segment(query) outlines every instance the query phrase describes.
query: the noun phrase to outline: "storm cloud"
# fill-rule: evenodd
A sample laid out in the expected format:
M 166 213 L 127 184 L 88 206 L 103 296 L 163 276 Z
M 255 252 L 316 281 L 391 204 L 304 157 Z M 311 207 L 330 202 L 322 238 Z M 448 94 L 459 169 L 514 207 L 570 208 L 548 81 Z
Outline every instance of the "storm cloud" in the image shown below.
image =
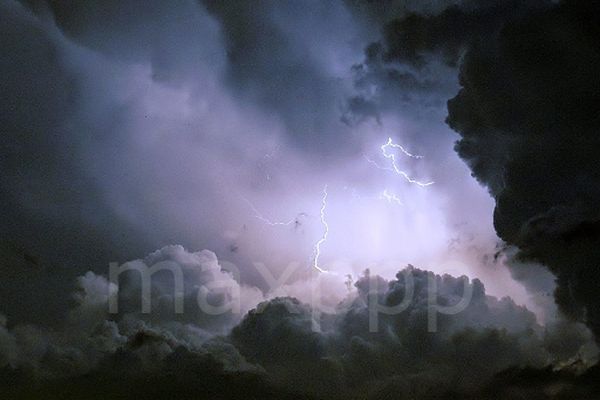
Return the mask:
M 595 110 L 600 103 L 600 82 L 596 73 L 599 63 L 597 6 L 591 3 L 570 1 L 542 12 L 534 12 L 509 23 L 491 40 L 484 45 L 475 46 L 466 53 L 460 74 L 462 89 L 448 104 L 449 114 L 448 123 L 463 136 L 457 145 L 458 154 L 469 164 L 475 177 L 487 186 L 496 200 L 494 223 L 499 236 L 507 242 L 520 248 L 522 259 L 536 260 L 549 267 L 557 276 L 556 300 L 565 313 L 588 324 L 596 334 L 600 333 L 600 305 L 595 283 L 598 278 L 598 176 L 596 167 L 600 145 L 597 133 L 599 121 Z
M 60 329 L 49 330 L 31 325 L 7 326 L 5 318 L 0 327 L 0 361 L 7 380 L 0 388 L 3 392 L 19 398 L 45 393 L 49 396 L 125 396 L 131 389 L 141 397 L 166 398 L 176 393 L 186 398 L 239 398 L 241 392 L 248 391 L 248 396 L 272 393 L 293 398 L 376 398 L 393 393 L 418 399 L 452 395 L 475 396 L 497 379 L 507 379 L 500 372 L 510 367 L 535 369 L 574 358 L 591 338 L 574 335 L 573 326 L 564 326 L 561 331 L 542 327 L 536 323 L 534 314 L 507 298 L 500 299 L 487 295 L 481 282 L 463 277 L 441 276 L 409 266 L 390 281 L 366 273 L 332 313 L 318 313 L 321 329 L 315 330 L 312 306 L 290 297 L 280 297 L 262 302 L 248 312 L 236 313 L 242 318 L 229 332 L 231 314 L 223 314 L 220 319 L 206 319 L 211 316 L 194 313 L 175 314 L 163 307 L 167 293 L 172 293 L 173 286 L 158 274 L 152 279 L 152 313 L 142 314 L 126 278 L 119 294 L 104 277 L 89 272 L 79 278 L 74 307 L 64 317 Z M 190 253 L 179 247 L 169 247 L 150 254 L 143 262 L 169 260 L 201 278 L 203 283 L 193 279 L 186 280 L 197 290 L 196 283 L 205 287 L 228 278 L 204 273 L 222 271 L 218 261 L 207 251 Z M 454 304 L 466 289 L 472 291 L 472 300 L 462 313 L 440 316 L 437 332 L 428 332 L 428 302 L 431 278 L 437 282 L 437 304 Z M 410 284 L 413 297 L 408 308 L 392 315 L 382 315 L 376 333 L 369 326 L 369 301 L 376 301 L 389 307 L 399 303 L 407 293 Z M 107 314 L 109 298 L 118 294 L 122 310 L 117 314 Z M 569 338 L 570 348 L 556 346 L 553 337 Z M 141 384 L 148 379 L 152 380 L 149 386 Z M 252 304 L 247 297 L 243 304 Z M 60 384 L 68 378 L 69 385 Z

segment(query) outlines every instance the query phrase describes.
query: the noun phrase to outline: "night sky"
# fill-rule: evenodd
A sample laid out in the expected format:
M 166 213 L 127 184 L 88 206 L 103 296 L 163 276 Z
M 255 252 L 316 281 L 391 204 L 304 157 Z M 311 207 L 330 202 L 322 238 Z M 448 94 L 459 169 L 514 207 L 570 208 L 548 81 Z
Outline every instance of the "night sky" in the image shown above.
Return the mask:
M 0 398 L 38 399 L 600 399 L 600 121 L 600 3 L 592 0 L 328 0 L 0 0 Z M 136 269 L 155 271 L 147 285 Z M 112 269 L 123 271 L 115 282 Z

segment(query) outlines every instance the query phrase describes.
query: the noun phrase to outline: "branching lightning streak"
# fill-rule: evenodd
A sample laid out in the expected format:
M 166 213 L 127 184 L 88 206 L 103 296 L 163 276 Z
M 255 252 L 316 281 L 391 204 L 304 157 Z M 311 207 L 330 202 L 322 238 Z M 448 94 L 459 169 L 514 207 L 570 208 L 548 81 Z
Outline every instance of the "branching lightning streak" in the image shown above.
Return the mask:
M 327 185 L 325 185 L 323 190 L 323 194 L 321 206 L 320 211 L 320 221 L 324 228 L 322 236 L 315 244 L 313 254 L 313 268 L 322 273 L 328 272 L 319 267 L 319 259 L 321 251 L 321 245 L 326 242 L 329 231 L 329 226 L 326 220 L 325 216 L 325 212 L 327 204 L 327 198 L 328 194 L 327 189 Z
M 422 182 L 414 179 L 409 176 L 406 172 L 401 169 L 396 162 L 396 157 L 394 154 L 387 151 L 388 148 L 395 148 L 399 149 L 402 153 L 409 157 L 417 159 L 423 158 L 423 156 L 413 154 L 409 152 L 405 149 L 401 145 L 393 143 L 392 139 L 388 137 L 388 141 L 380 147 L 383 157 L 390 160 L 391 167 L 384 167 L 380 165 L 376 162 L 370 159 L 366 156 L 364 156 L 367 161 L 375 166 L 380 169 L 385 170 L 391 171 L 401 176 L 410 183 L 415 184 L 419 186 L 424 187 L 432 185 L 435 182 Z
M 409 157 L 419 159 L 423 158 L 423 156 L 421 155 L 415 155 L 409 152 L 402 146 L 398 144 L 393 143 L 393 142 L 390 136 L 387 143 L 381 146 L 381 149 L 384 155 L 387 159 L 387 155 L 386 148 L 389 147 L 396 148 L 400 149 L 400 151 Z
M 384 199 L 391 203 L 393 202 L 398 204 L 399 205 L 403 205 L 402 201 L 396 195 L 392 193 L 389 193 L 387 189 L 385 189 L 380 196 L 380 199 Z
M 372 164 L 377 168 L 383 170 L 390 171 L 394 172 L 394 169 L 387 167 L 382 166 L 375 161 L 369 158 L 367 155 L 363 154 L 363 156 L 367 162 L 371 163 Z
M 244 198 L 244 199 L 253 211 L 255 215 L 253 216 L 268 225 L 273 226 L 287 226 L 298 223 L 298 217 L 296 217 L 288 221 L 272 221 L 262 215 L 256 208 L 248 199 Z M 305 215 L 305 213 L 302 213 L 298 215 Z

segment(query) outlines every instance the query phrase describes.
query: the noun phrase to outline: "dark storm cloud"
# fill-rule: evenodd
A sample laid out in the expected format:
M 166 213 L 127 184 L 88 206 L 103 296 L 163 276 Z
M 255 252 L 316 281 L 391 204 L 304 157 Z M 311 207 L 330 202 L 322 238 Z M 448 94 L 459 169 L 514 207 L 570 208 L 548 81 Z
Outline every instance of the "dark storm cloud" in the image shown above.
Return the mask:
M 51 380 L 33 380 L 27 371 L 4 368 L 0 372 L 5 379 L 0 388 L 0 393 L 8 398 L 21 399 L 33 398 L 58 399 L 129 398 L 133 396 L 142 399 L 171 399 L 175 397 L 179 399 L 285 399 L 306 400 L 311 398 L 297 393 L 296 389 L 287 389 L 276 386 L 259 368 L 233 369 L 223 361 L 222 356 L 205 351 L 193 351 L 182 345 L 175 343 L 166 336 L 156 332 L 140 330 L 117 350 L 105 355 L 101 362 L 87 374 Z M 156 355 L 161 347 L 163 352 L 166 348 L 168 354 L 161 358 L 148 357 L 148 353 Z
M 195 1 L 180 2 L 175 6 L 162 2 L 146 2 L 142 8 L 135 2 L 82 2 L 1 1 L 0 47 L 2 51 L 0 62 L 0 131 L 3 137 L 0 152 L 0 197 L 2 201 L 0 258 L 2 311 L 14 322 L 54 323 L 70 302 L 69 295 L 74 278 L 86 270 L 105 271 L 109 261 L 125 261 L 172 242 L 198 241 L 203 234 L 183 232 L 181 224 L 175 223 L 172 209 L 163 220 L 160 216 L 170 192 L 177 192 L 177 199 L 195 196 L 192 190 L 199 187 L 207 193 L 207 173 L 190 175 L 192 168 L 202 169 L 191 156 L 185 163 L 177 141 L 186 138 L 186 149 L 191 149 L 192 138 L 206 137 L 204 125 L 176 113 L 187 106 L 185 102 L 160 115 L 165 106 L 173 103 L 172 98 L 164 100 L 185 82 L 190 104 L 197 93 L 216 98 L 199 78 L 218 70 L 224 54 L 215 23 Z M 159 135 L 164 142 L 149 150 L 140 143 L 155 143 Z M 166 173 L 166 164 L 180 171 Z M 216 160 L 211 166 L 219 170 Z M 215 121 L 221 117 L 213 112 Z M 203 237 L 215 237 L 214 232 Z
M 591 399 L 596 397 L 599 390 L 600 370 L 596 365 L 583 373 L 566 370 L 555 371 L 550 368 L 541 369 L 523 368 L 511 368 L 497 375 L 481 393 L 473 398 L 485 398 L 493 400 L 508 399 L 577 399 Z
M 77 132 L 82 95 L 82 79 L 75 66 L 69 59 L 72 55 L 58 32 L 14 2 L 1 2 L 0 7 L 0 47 L 3 55 L 0 59 L 0 89 L 2 96 L 0 103 L 0 132 L 2 139 L 0 162 L 0 196 L 2 204 L 0 231 L 2 246 L 0 250 L 2 277 L 0 288 L 3 310 L 13 318 L 40 318 L 52 322 L 69 301 L 61 295 L 66 290 L 63 278 L 74 265 L 88 263 L 95 258 L 132 256 L 125 247 L 135 248 L 130 227 L 118 220 L 102 200 L 92 178 L 85 173 L 80 155 L 82 146 L 88 139 L 83 130 Z M 116 239 L 110 229 L 119 230 L 123 235 Z M 42 304 L 46 306 L 44 314 L 37 312 Z M 98 215 L 109 224 L 100 223 Z
M 70 294 L 73 306 L 63 311 L 63 315 L 52 330 L 42 326 L 18 323 L 0 315 L 0 367 L 8 367 L 20 371 L 36 380 L 59 379 L 81 375 L 101 366 L 108 354 L 114 355 L 120 351 L 132 351 L 144 369 L 152 370 L 154 363 L 162 360 L 180 346 L 202 353 L 213 353 L 226 368 L 236 370 L 256 369 L 245 362 L 234 347 L 215 338 L 215 333 L 226 332 L 252 307 L 264 298 L 258 289 L 241 286 L 229 273 L 222 271 L 213 253 L 206 251 L 191 254 L 179 246 L 169 246 L 150 254 L 143 260 L 135 260 L 124 265 L 144 268 L 144 263 L 155 265 L 179 265 L 185 279 L 183 289 L 184 303 L 187 307 L 184 313 L 174 313 L 173 304 L 175 294 L 173 277 L 158 273 L 152 277 L 150 295 L 153 310 L 148 313 L 140 312 L 141 284 L 135 277 L 123 275 L 120 280 L 119 305 L 118 313 L 109 313 L 109 301 L 116 293 L 117 288 L 104 277 L 90 271 L 77 278 L 77 290 Z M 240 303 L 241 311 L 236 313 L 226 312 L 215 315 L 194 310 L 200 286 L 207 288 L 206 299 L 212 306 L 216 307 L 233 299 Z M 221 285 L 215 289 L 211 284 Z M 229 291 L 222 290 L 225 285 Z
M 421 3 L 406 1 L 371 2 L 357 1 L 348 1 L 360 21 L 366 21 L 371 28 L 380 31 L 381 37 L 365 48 L 365 60 L 353 67 L 355 86 L 360 95 L 350 100 L 346 108 L 345 120 L 360 122 L 369 117 L 377 117 L 379 111 L 410 107 L 412 113 L 442 106 L 444 98 L 450 97 L 456 91 L 455 68 L 468 47 L 488 40 L 509 20 L 532 10 L 546 7 L 550 4 L 549 0 L 525 1 L 521 0 L 501 1 L 445 1 Z M 370 107 L 356 107 L 357 103 Z M 376 87 L 376 94 L 371 93 Z
M 26 388 L 18 387 L 7 392 L 12 398 L 21 399 L 42 397 L 48 399 L 129 398 L 133 396 L 140 399 L 207 399 L 230 400 L 242 399 L 309 400 L 309 396 L 297 394 L 295 390 L 282 388 L 272 384 L 263 374 L 252 372 L 233 372 L 224 370 L 222 364 L 209 355 L 202 355 L 191 353 L 184 348 L 178 348 L 165 360 L 155 365 L 156 370 L 141 372 L 135 369 L 137 358 L 128 351 L 123 351 L 107 361 L 103 367 L 96 370 L 88 377 L 80 377 L 56 383 L 38 385 Z
M 598 208 L 600 197 L 600 177 L 598 173 L 599 135 L 600 121 L 597 110 L 600 105 L 600 48 L 599 9 L 596 2 L 567 1 L 548 10 L 531 13 L 508 23 L 496 37 L 470 49 L 466 55 L 460 74 L 462 89 L 448 104 L 448 124 L 462 136 L 456 147 L 459 154 L 471 168 L 475 177 L 487 186 L 496 200 L 494 223 L 499 236 L 507 242 L 520 247 L 520 258 L 537 260 L 547 266 L 557 277 L 556 301 L 564 313 L 587 323 L 596 335 L 600 335 L 600 297 L 597 291 L 600 260 L 600 215 Z
M 426 15 L 419 13 L 407 13 L 386 23 L 383 27 L 383 48 L 382 57 L 384 62 L 402 62 L 411 64 L 417 67 L 421 67 L 425 64 L 427 55 L 435 55 L 440 57 L 448 64 L 455 66 L 466 46 L 482 40 L 487 40 L 488 36 L 499 28 L 509 19 L 520 15 L 529 10 L 539 8 L 550 3 L 545 0 L 524 1 L 520 0 L 490 1 L 476 2 L 464 1 L 457 5 L 450 5 L 438 14 Z M 373 56 L 379 55 L 373 52 Z
M 345 89 L 342 80 L 347 72 L 347 66 L 337 70 L 328 70 L 330 53 L 328 46 L 361 47 L 351 43 L 359 40 L 348 13 L 341 2 L 261 2 L 183 1 L 174 6 L 166 2 L 156 1 L 146 2 L 142 8 L 136 1 L 95 1 L 84 3 L 73 0 L 54 2 L 27 0 L 27 4 L 40 12 L 49 7 L 59 27 L 71 38 L 77 42 L 114 57 L 131 62 L 151 60 L 155 80 L 181 83 L 182 77 L 198 74 L 198 62 L 211 63 L 222 58 L 221 51 L 226 51 L 226 80 L 230 89 L 246 104 L 252 102 L 269 115 L 281 120 L 290 133 L 291 142 L 311 152 L 322 153 L 335 143 L 340 131 L 346 128 L 340 121 Z M 194 17 L 198 5 L 206 9 L 218 22 L 226 48 L 206 52 L 205 30 Z M 327 35 L 327 41 L 320 40 Z
M 329 55 L 320 36 L 327 35 L 329 41 L 338 41 L 346 47 L 356 33 L 343 25 L 345 10 L 339 2 L 229 2 L 205 0 L 201 1 L 220 23 L 226 42 L 228 63 L 227 75 L 230 86 L 249 101 L 254 101 L 270 113 L 274 113 L 280 117 L 290 131 L 294 142 L 311 151 L 331 153 L 332 145 L 339 149 L 339 131 L 345 128 L 339 121 L 344 90 L 339 73 L 322 69 Z
M 202 63 L 217 65 L 223 53 L 219 48 L 206 42 L 210 41 L 216 42 L 219 38 L 207 36 L 205 25 L 212 21 L 199 21 L 199 8 L 195 1 L 191 0 L 180 1 L 175 5 L 159 1 L 148 1 L 144 2 L 111 0 L 82 2 L 74 0 L 58 1 L 32 0 L 23 0 L 38 14 L 52 19 L 66 36 L 80 44 L 114 58 L 127 62 L 151 62 L 153 80 L 180 84 L 187 78 L 200 72 Z M 188 40 L 181 40 L 184 36 Z
M 30 325 L 7 327 L 5 318 L 0 319 L 0 365 L 5 380 L 0 386 L 0 392 L 19 398 L 35 397 L 42 393 L 51 398 L 79 398 L 135 395 L 156 398 L 236 398 L 269 394 L 291 398 L 379 398 L 392 395 L 423 399 L 440 396 L 477 394 L 505 368 L 543 367 L 556 358 L 556 338 L 569 338 L 572 346 L 569 350 L 559 347 L 561 361 L 573 357 L 586 339 L 572 335 L 566 326 L 562 331 L 542 331 L 531 312 L 508 299 L 497 299 L 487 295 L 480 281 L 465 282 L 466 277 L 437 276 L 410 266 L 389 283 L 379 277 L 366 275 L 355 284 L 359 292 L 348 297 L 335 313 L 322 315 L 321 331 L 314 332 L 312 307 L 292 298 L 278 298 L 260 304 L 246 315 L 230 334 L 215 337 L 197 314 L 192 314 L 195 321 L 181 319 L 158 309 L 150 317 L 134 312 L 125 312 L 116 319 L 106 313 L 107 302 L 112 292 L 106 279 L 90 272 L 79 278 L 76 302 L 60 330 L 48 330 Z M 427 333 L 428 279 L 437 280 L 438 304 L 453 304 L 466 286 L 473 290 L 473 298 L 466 310 L 458 314 L 441 316 L 437 333 Z M 415 284 L 414 298 L 408 309 L 399 314 L 382 316 L 378 332 L 369 332 L 367 294 L 372 280 L 378 284 L 377 301 L 389 306 L 399 303 L 406 293 L 408 273 L 413 275 Z M 190 283 L 208 284 L 220 278 L 200 274 L 203 262 L 217 263 L 204 252 L 189 253 L 179 247 L 168 247 L 149 255 L 146 261 L 155 258 L 182 262 L 188 273 L 195 271 Z M 164 280 L 152 281 L 153 299 L 164 299 Z M 126 293 L 123 302 L 133 301 Z
M 170 271 L 164 271 L 152 277 L 153 289 L 151 295 L 151 300 L 154 312 L 144 315 L 136 314 L 137 318 L 147 321 L 156 323 L 168 319 L 182 323 L 192 323 L 199 328 L 215 332 L 225 332 L 240 320 L 240 315 L 244 315 L 247 311 L 263 300 L 263 294 L 258 288 L 245 286 L 235 280 L 240 278 L 222 270 L 215 254 L 207 250 L 195 253 L 189 253 L 181 246 L 167 246 L 150 254 L 142 260 L 124 264 L 122 268 L 132 267 L 133 271 L 124 273 L 119 278 L 120 282 L 119 311 L 120 316 L 138 312 L 141 308 L 141 283 L 139 279 L 139 268 L 150 268 L 155 265 L 176 266 L 182 273 L 182 303 L 187 305 L 180 314 L 174 313 L 174 277 Z M 223 285 L 221 292 L 209 293 L 206 297 L 206 302 L 214 307 L 218 307 L 233 301 L 239 304 L 239 313 L 226 312 L 212 315 L 202 312 L 197 300 L 199 287 L 209 286 L 214 280 Z
M 392 62 L 385 60 L 385 50 L 381 43 L 376 42 L 369 45 L 365 50 L 365 59 L 362 63 L 353 65 L 352 70 L 354 85 L 357 94 L 348 99 L 344 109 L 343 122 L 352 125 L 359 124 L 371 118 L 380 124 L 381 114 L 385 112 L 397 112 L 401 109 L 409 110 L 414 114 L 424 114 L 442 106 L 444 95 L 450 96 L 455 86 L 455 78 L 449 69 L 442 65 L 438 65 L 429 69 L 418 69 L 411 65 Z
M 375 102 L 367 100 L 361 96 L 353 96 L 347 100 L 345 111 L 341 118 L 342 122 L 348 125 L 356 125 L 372 117 L 379 125 L 381 123 L 380 118 L 380 113 Z
M 498 372 L 513 365 L 543 366 L 555 358 L 546 347 L 548 332 L 538 336 L 541 331 L 532 313 L 506 298 L 500 300 L 486 295 L 483 285 L 477 279 L 469 284 L 473 292 L 473 300 L 464 312 L 441 318 L 438 332 L 432 334 L 427 332 L 427 281 L 432 277 L 438 281 L 438 300 L 440 304 L 453 304 L 464 288 L 464 277 L 436 276 L 429 272 L 411 268 L 398 273 L 397 279 L 388 282 L 378 277 L 363 277 L 356 284 L 359 296 L 334 315 L 325 315 L 322 321 L 322 333 L 313 332 L 310 308 L 291 298 L 279 298 L 260 305 L 232 330 L 231 338 L 238 349 L 248 360 L 259 364 L 279 383 L 285 385 L 298 385 L 317 396 L 333 396 L 365 398 L 394 395 L 399 397 L 425 398 L 476 393 Z M 411 273 L 415 283 L 414 299 L 406 310 L 396 315 L 382 315 L 377 333 L 370 332 L 368 310 L 365 303 L 370 279 L 377 280 L 379 287 L 379 303 L 391 306 L 399 303 L 406 293 L 406 273 Z M 572 335 L 573 343 L 583 344 L 586 339 L 576 340 Z
M 435 15 L 452 6 L 467 2 L 464 0 L 430 0 L 426 1 L 418 0 L 383 0 L 379 1 L 363 0 L 345 0 L 345 4 L 361 19 L 365 19 L 368 24 L 376 23 L 379 24 L 388 22 L 393 19 L 399 18 L 405 15 L 410 14 Z

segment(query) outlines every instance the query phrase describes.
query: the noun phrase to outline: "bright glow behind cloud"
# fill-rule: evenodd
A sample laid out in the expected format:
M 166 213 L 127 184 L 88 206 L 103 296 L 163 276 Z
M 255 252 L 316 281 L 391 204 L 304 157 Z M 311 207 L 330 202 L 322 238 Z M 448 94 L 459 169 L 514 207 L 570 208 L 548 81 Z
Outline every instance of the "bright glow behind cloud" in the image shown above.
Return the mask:
M 362 61 L 365 41 L 347 42 L 362 33 L 343 12 L 339 19 L 315 26 L 308 38 L 292 24 L 261 18 L 288 41 L 268 43 L 269 52 L 248 54 L 224 26 L 194 1 L 162 13 L 163 3 L 157 2 L 152 17 L 160 20 L 115 35 L 91 24 L 89 34 L 75 40 L 52 26 L 52 21 L 35 23 L 51 32 L 49 39 L 57 49 L 58 71 L 77 83 L 76 107 L 59 113 L 61 145 L 49 152 L 71 152 L 84 178 L 71 179 L 58 164 L 59 181 L 45 180 L 61 199 L 65 182 L 77 182 L 76 215 L 65 215 L 65 208 L 48 201 L 42 206 L 53 212 L 60 210 L 60 221 L 80 218 L 99 231 L 98 236 L 108 243 L 138 242 L 149 251 L 174 243 L 193 249 L 212 249 L 222 259 L 238 263 L 250 284 L 262 285 L 249 266 L 254 261 L 263 261 L 277 274 L 291 261 L 302 261 L 310 271 L 312 247 L 323 234 L 320 212 L 323 185 L 328 184 L 327 222 L 330 230 L 318 263 L 341 274 L 358 273 L 367 267 L 388 276 L 409 262 L 433 270 L 449 251 L 449 244 L 456 236 L 464 239 L 455 258 L 463 259 L 467 248 L 476 242 L 485 253 L 496 241 L 490 219 L 492 205 L 483 189 L 478 187 L 452 149 L 454 137 L 443 123 L 444 107 L 421 106 L 418 100 L 409 108 L 400 108 L 394 100 L 382 108 L 377 123 L 369 120 L 355 125 L 340 122 L 340 104 L 355 93 L 351 64 Z M 423 188 L 411 183 L 394 171 L 379 170 L 364 160 L 362 153 L 389 165 L 380 150 L 390 135 L 410 153 L 424 155 L 421 160 L 399 154 L 395 164 L 413 180 L 437 183 Z M 35 179 L 12 191 L 23 196 L 15 202 L 42 214 L 47 211 L 31 201 L 38 197 L 30 188 L 40 187 Z M 270 226 L 256 216 L 256 209 L 268 221 L 288 221 L 303 216 L 284 226 Z M 464 273 L 481 274 L 476 260 L 469 259 Z M 133 229 L 128 236 L 115 227 L 115 220 Z M 380 198 L 384 192 L 394 195 L 403 205 Z M 242 59 L 239 64 L 232 63 L 229 56 L 234 49 Z M 299 12 L 289 3 L 281 13 L 293 15 Z M 314 14 L 301 9 L 304 18 L 312 20 Z M 121 254 L 109 245 L 111 257 Z M 97 257 L 98 264 L 104 267 L 106 259 Z M 275 40 L 263 35 L 256 40 Z M 421 95 L 439 97 L 435 92 Z

